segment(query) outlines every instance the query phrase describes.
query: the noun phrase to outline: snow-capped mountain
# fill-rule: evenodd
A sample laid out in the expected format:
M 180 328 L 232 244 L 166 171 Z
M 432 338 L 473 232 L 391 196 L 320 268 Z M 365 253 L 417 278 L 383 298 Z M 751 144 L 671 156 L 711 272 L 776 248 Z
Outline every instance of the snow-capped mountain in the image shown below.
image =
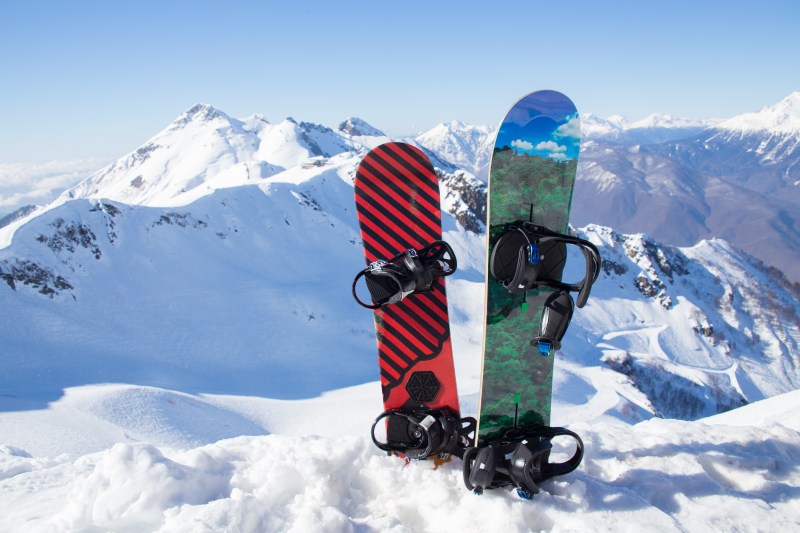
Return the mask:
M 493 127 L 469 125 L 459 121 L 453 121 L 441 124 L 415 138 L 416 142 L 419 146 L 458 168 L 466 170 L 484 181 L 487 179 L 492 147 L 494 143 L 495 131 Z
M 2 230 L 14 234 L 14 244 L 0 251 L 4 324 L 21 321 L 30 327 L 3 331 L 4 344 L 29 357 L 25 381 L 36 375 L 56 388 L 95 381 L 88 373 L 98 372 L 103 381 L 128 379 L 155 386 L 172 386 L 151 376 L 176 375 L 175 367 L 186 368 L 179 383 L 190 390 L 203 387 L 202 373 L 214 368 L 217 390 L 291 395 L 313 381 L 260 378 L 240 383 L 226 368 L 272 368 L 289 363 L 299 349 L 312 368 L 320 368 L 328 353 L 327 331 L 350 331 L 355 333 L 339 346 L 343 387 L 370 376 L 371 365 L 354 362 L 372 341 L 369 317 L 354 317 L 347 299 L 330 299 L 330 294 L 348 294 L 351 278 L 360 266 L 359 236 L 352 203 L 352 181 L 357 163 L 375 137 L 358 134 L 382 132 L 357 119 L 349 119 L 339 131 L 290 119 L 274 125 L 258 116 L 238 121 L 205 104 L 190 109 L 140 148 L 71 189 L 45 211 L 34 213 Z M 594 305 L 618 323 L 604 321 L 588 326 L 578 345 L 597 358 L 608 352 L 589 340 L 635 329 L 644 320 L 652 351 L 621 349 L 627 356 L 609 355 L 607 361 L 647 389 L 641 369 L 655 367 L 675 375 L 697 362 L 683 364 L 678 354 L 698 338 L 668 332 L 714 329 L 709 341 L 692 349 L 710 361 L 708 373 L 693 377 L 694 408 L 672 408 L 651 397 L 652 413 L 691 418 L 796 388 L 791 354 L 797 352 L 797 309 L 785 279 L 734 248 L 712 241 L 695 256 L 643 238 L 594 230 L 609 265 Z M 470 172 L 440 170 L 446 233 L 456 247 L 463 283 L 476 283 L 483 279 L 485 185 Z M 471 156 L 485 141 L 489 131 L 451 122 L 417 139 L 446 149 L 439 159 L 455 162 Z M 305 331 L 311 323 L 317 334 L 302 334 L 302 347 L 275 332 Z M 50 355 L 55 344 L 66 354 L 63 371 L 54 371 Z M 107 371 L 74 364 L 74 360 L 108 360 Z M 638 313 L 618 311 L 621 287 L 627 287 L 623 307 L 640 306 Z M 727 383 L 720 375 L 720 357 L 732 359 Z M 716 268 L 716 257 L 731 257 L 736 267 Z M 675 256 L 679 267 L 657 263 L 661 256 Z M 661 182 L 685 195 L 678 178 Z M 720 389 L 718 401 L 707 400 L 707 387 Z M 649 357 L 668 353 L 674 367 Z M 433 144 L 449 130 L 457 140 Z M 157 360 L 165 344 L 172 351 L 166 361 Z M 30 335 L 32 328 L 53 332 L 52 336 Z M 639 250 L 637 258 L 619 255 L 621 250 Z M 583 214 L 577 197 L 573 220 Z M 780 301 L 783 314 L 769 312 Z M 616 334 L 615 338 L 633 338 L 640 334 Z M 730 309 L 723 311 L 720 302 L 731 300 Z M 670 323 L 665 333 L 651 330 Z M 585 171 L 579 185 L 594 175 Z M 623 316 L 636 319 L 623 327 Z M 658 386 L 643 392 L 653 397 Z M 602 345 L 617 346 L 607 338 Z
M 663 114 L 655 113 L 637 121 L 633 121 L 618 115 L 602 118 L 592 114 L 581 115 L 581 132 L 587 142 L 598 140 L 609 143 L 635 144 L 650 144 L 688 137 L 699 133 L 717 123 L 715 119 L 693 119 L 681 118 Z
M 720 237 L 784 272 L 793 282 L 800 282 L 800 227 L 795 214 L 800 208 L 800 129 L 793 129 L 800 120 L 799 93 L 793 93 L 784 100 L 757 113 L 743 115 L 717 124 L 692 135 L 655 143 L 624 143 L 614 136 L 599 136 L 583 145 L 571 219 L 573 224 L 600 223 L 624 232 L 645 232 L 659 240 L 678 245 L 691 245 L 701 239 Z
M 349 135 L 353 137 L 386 137 L 385 133 L 372 126 L 362 119 L 356 117 L 352 117 L 340 123 L 337 129 L 341 132 Z
M 289 294 L 296 284 L 305 283 L 315 295 L 328 293 L 324 272 L 336 272 L 336 282 L 346 286 L 348 274 L 359 266 L 358 232 L 352 207 L 352 181 L 358 161 L 372 143 L 382 139 L 382 132 L 359 119 L 347 119 L 338 130 L 288 119 L 275 125 L 256 115 L 239 121 L 208 105 L 196 105 L 141 147 L 67 191 L 45 211 L 32 213 L 1 231 L 15 235 L 15 244 L 0 251 L 0 274 L 11 291 L 8 302 L 21 302 L 14 294 L 36 292 L 59 301 L 72 299 L 79 308 L 86 304 L 85 292 L 97 296 L 125 290 L 112 300 L 126 303 L 132 308 L 154 306 L 153 312 L 140 315 L 138 320 L 158 315 L 157 309 L 172 306 L 149 294 L 151 285 L 164 295 L 166 279 L 180 295 L 199 285 L 209 290 L 248 293 L 237 296 L 241 324 L 253 325 L 243 317 L 260 315 L 261 300 L 252 296 L 252 286 L 265 283 L 263 277 L 286 282 L 280 301 L 317 300 L 308 293 L 292 299 Z M 703 221 L 704 184 L 688 183 L 680 167 L 692 163 L 682 150 L 670 155 L 663 144 L 623 150 L 598 142 L 589 147 L 579 176 L 572 221 L 612 211 L 622 218 L 646 210 L 648 224 L 682 228 Z M 477 281 L 483 278 L 482 254 L 485 211 L 485 185 L 467 170 L 440 170 L 446 230 L 458 244 L 464 280 Z M 725 349 L 740 354 L 742 368 L 753 370 L 751 363 L 766 345 L 777 362 L 797 350 L 792 312 L 774 318 L 791 333 L 773 331 L 764 325 L 742 332 L 741 319 L 717 315 L 710 321 L 731 340 Z M 471 169 L 479 166 L 492 131 L 455 122 L 442 125 L 415 140 L 448 166 L 472 159 Z M 781 377 L 766 379 L 753 377 L 762 370 L 744 371 L 756 385 L 731 384 L 716 410 L 797 387 L 786 374 L 791 373 L 763 361 L 756 366 Z M 751 291 L 744 280 L 755 273 L 728 281 L 732 293 L 749 296 L 735 313 L 746 313 L 748 323 L 762 324 L 756 311 L 784 298 L 762 299 L 759 294 L 785 294 L 793 289 L 776 273 L 762 276 L 757 291 Z M 728 271 L 751 272 L 754 266 L 712 272 L 711 253 L 689 261 L 684 253 L 670 252 L 682 256 L 682 263 L 707 264 L 700 282 L 647 302 L 660 312 L 666 298 L 673 304 L 701 293 L 715 294 L 715 302 L 721 298 L 714 281 Z M 646 269 L 635 281 L 651 288 L 630 298 L 652 297 L 670 284 L 662 279 L 651 281 Z M 719 314 L 713 302 L 692 304 L 700 311 L 682 317 L 687 330 L 697 327 L 697 317 Z M 203 356 L 213 365 L 213 351 L 230 340 L 222 332 L 238 326 L 227 323 L 216 332 L 218 339 L 199 343 L 213 348 Z M 235 336 L 254 340 L 241 349 L 241 355 L 269 344 L 270 332 Z M 124 312 L 106 321 L 106 338 L 114 338 L 128 320 Z M 205 305 L 184 301 L 182 315 L 200 321 L 202 312 L 212 313 Z M 595 196 L 606 194 L 617 200 L 588 203 L 579 192 L 593 183 Z M 749 256 L 717 244 L 716 255 L 734 255 L 742 265 L 750 264 Z M 139 345 L 151 358 L 166 331 Z M 314 305 L 298 303 L 295 312 L 322 323 L 321 314 L 308 311 Z M 100 312 L 91 307 L 72 314 L 80 323 L 97 324 L 87 317 Z M 101 343 L 103 351 L 111 344 L 123 357 L 130 344 L 122 340 Z M 628 237 L 595 237 L 611 250 Z M 667 200 L 664 205 L 636 197 L 637 189 Z M 228 288 L 223 280 L 245 279 L 237 271 L 250 272 L 253 279 Z M 591 336 L 621 329 L 606 323 L 587 332 Z M 646 251 L 669 249 L 653 240 L 636 246 Z M 81 331 L 81 325 L 66 326 L 58 316 L 59 331 Z M 10 338 L 14 343 L 37 343 L 43 339 Z M 123 272 L 128 283 L 121 286 L 111 280 Z M 272 310 L 274 323 L 282 323 L 284 312 Z M 145 301 L 132 305 L 128 293 L 140 295 Z M 672 321 L 653 314 L 654 325 Z M 745 348 L 760 338 L 760 348 Z M 219 303 L 220 295 L 202 299 Z M 144 330 L 160 330 L 148 322 Z M 636 272 L 638 267 L 630 265 L 623 269 Z M 609 316 L 617 316 L 611 309 L 602 310 Z M 605 211 L 591 208 L 605 203 Z M 673 412 L 659 406 L 655 412 Z M 346 316 L 345 310 L 329 315 Z M 53 330 L 47 321 L 41 327 Z
M 720 129 L 743 132 L 765 132 L 783 134 L 792 134 L 796 136 L 800 130 L 800 90 L 792 93 L 778 103 L 763 108 L 757 112 L 743 114 L 721 122 L 716 126 Z
M 331 298 L 332 294 L 348 295 L 351 279 L 363 262 L 353 203 L 352 179 L 361 156 L 381 138 L 356 134 L 380 132 L 356 118 L 346 122 L 361 129 L 347 133 L 289 119 L 274 125 L 257 116 L 237 121 L 211 106 L 197 105 L 179 117 L 146 144 L 67 191 L 51 205 L 1 228 L 12 245 L 0 250 L 0 288 L 6 328 L 0 334 L 12 360 L 29 360 L 9 382 L 37 382 L 37 387 L 53 391 L 72 384 L 102 381 L 131 381 L 163 386 L 178 378 L 181 390 L 203 390 L 207 372 L 216 375 L 214 389 L 294 397 L 322 392 L 322 381 L 299 371 L 291 378 L 288 368 L 318 368 L 334 355 L 338 362 L 323 378 L 328 388 L 367 381 L 373 377 L 372 364 L 364 364 L 362 354 L 375 347 L 370 315 L 358 314 L 349 298 Z M 443 182 L 451 184 L 443 195 L 445 207 L 453 215 L 444 225 L 452 232 L 461 224 L 471 229 L 456 239 L 469 244 L 483 230 L 479 202 L 485 212 L 485 186 L 465 171 L 439 172 Z M 334 350 L 330 345 L 330 331 L 351 332 Z M 31 334 L 38 329 L 54 332 L 54 336 Z M 52 361 L 53 346 L 57 346 L 61 357 Z M 250 368 L 249 378 L 241 378 L 241 368 Z M 50 301 L 42 309 L 36 302 L 43 297 Z
M 322 126 L 304 123 L 300 124 L 290 118 L 273 125 L 257 115 L 243 121 L 232 118 L 211 106 L 198 104 L 180 116 L 163 131 L 138 149 L 93 175 L 65 193 L 66 198 L 107 198 L 131 204 L 155 206 L 170 206 L 185 205 L 217 189 L 257 182 L 290 168 L 300 167 L 304 164 L 323 164 L 325 159 L 354 149 L 352 143 Z
M 202 104 L 185 113 L 144 146 L 89 178 L 48 206 L 17 219 L 0 231 L 0 530 L 440 530 L 444 528 L 525 530 L 629 527 L 633 522 L 664 530 L 727 528 L 785 530 L 798 523 L 798 371 L 800 296 L 780 272 L 719 238 L 677 247 L 647 236 L 590 224 L 576 231 L 599 246 L 604 268 L 586 307 L 576 311 L 555 368 L 553 422 L 581 433 L 587 448 L 583 465 L 574 474 L 546 482 L 532 503 L 498 489 L 479 498 L 463 490 L 458 459 L 433 470 L 427 462 L 406 464 L 373 448 L 367 429 L 381 409 L 372 314 L 350 301 L 350 283 L 363 264 L 351 182 L 362 153 L 385 138 L 363 121 L 349 119 L 337 130 L 289 119 L 274 125 L 258 116 L 237 120 Z M 485 184 L 468 168 L 457 168 L 475 146 L 452 141 L 450 152 L 435 154 L 431 135 L 416 141 L 435 157 L 442 188 L 445 236 L 457 252 L 459 271 L 447 280 L 453 346 L 463 414 L 476 415 L 484 301 Z M 652 187 L 651 170 L 666 178 L 660 193 L 693 196 L 679 170 L 684 163 L 649 148 L 590 141 L 595 159 L 579 169 L 579 179 L 613 188 L 626 181 Z M 576 276 L 579 263 L 568 262 L 567 277 Z

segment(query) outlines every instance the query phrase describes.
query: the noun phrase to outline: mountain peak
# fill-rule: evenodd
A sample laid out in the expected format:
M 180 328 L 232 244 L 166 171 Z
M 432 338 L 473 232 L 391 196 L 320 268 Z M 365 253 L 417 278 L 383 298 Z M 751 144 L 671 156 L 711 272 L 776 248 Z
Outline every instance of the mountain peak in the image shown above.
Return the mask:
M 202 103 L 197 103 L 173 121 L 169 129 L 175 129 L 184 127 L 191 123 L 198 123 L 209 122 L 218 118 L 222 118 L 230 122 L 230 117 L 221 111 L 210 105 Z
M 350 117 L 338 125 L 338 130 L 343 133 L 354 136 L 363 136 L 386 137 L 385 133 L 371 125 L 362 119 L 355 117 Z
M 419 145 L 458 168 L 467 170 L 476 176 L 484 180 L 488 174 L 488 169 L 495 137 L 495 131 L 491 126 L 467 124 L 456 120 L 445 123 L 441 123 L 430 130 L 419 135 L 414 139 Z
M 764 107 L 759 112 L 746 113 L 721 122 L 718 127 L 725 129 L 746 132 L 766 131 L 784 134 L 800 134 L 800 90 L 791 93 L 780 101 L 773 105 Z

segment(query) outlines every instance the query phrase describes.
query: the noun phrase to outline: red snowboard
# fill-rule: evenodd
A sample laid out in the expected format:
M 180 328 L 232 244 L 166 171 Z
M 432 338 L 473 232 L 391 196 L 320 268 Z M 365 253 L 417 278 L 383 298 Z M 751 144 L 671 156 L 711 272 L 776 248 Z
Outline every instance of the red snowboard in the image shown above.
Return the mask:
M 447 408 L 456 416 L 460 416 L 451 345 L 447 302 L 444 278 L 438 278 L 430 291 L 410 295 L 398 303 L 375 309 L 374 313 L 382 389 L 385 409 L 402 409 L 406 410 Z M 355 199 L 367 266 L 378 259 L 389 259 L 409 249 L 417 250 L 442 238 L 439 183 L 430 161 L 420 150 L 408 144 L 391 142 L 379 146 L 368 153 L 358 167 L 355 182 Z M 391 422 L 388 428 L 390 434 L 393 430 Z

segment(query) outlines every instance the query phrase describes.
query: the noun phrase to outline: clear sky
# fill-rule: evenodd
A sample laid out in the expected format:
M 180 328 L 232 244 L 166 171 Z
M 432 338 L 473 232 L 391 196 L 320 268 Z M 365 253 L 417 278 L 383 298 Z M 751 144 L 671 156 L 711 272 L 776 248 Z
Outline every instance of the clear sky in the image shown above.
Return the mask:
M 688 117 L 728 117 L 772 104 L 800 87 L 800 1 L 518 1 L 309 1 L 305 0 L 261 1 L 87 1 L 3 0 L 0 11 L 0 164 L 87 158 L 117 158 L 136 148 L 197 102 L 208 103 L 237 118 L 257 113 L 274 122 L 289 116 L 334 127 L 348 116 L 359 116 L 391 135 L 412 134 L 453 119 L 495 126 L 515 99 L 532 90 L 552 87 L 571 96 L 581 112 L 642 118 L 654 111 Z

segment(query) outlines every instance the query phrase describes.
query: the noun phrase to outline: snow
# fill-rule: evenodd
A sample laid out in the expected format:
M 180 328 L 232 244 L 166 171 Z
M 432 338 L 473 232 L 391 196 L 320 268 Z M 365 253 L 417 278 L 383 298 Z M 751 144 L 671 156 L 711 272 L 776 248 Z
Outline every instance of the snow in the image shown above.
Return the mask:
M 584 461 L 574 473 L 545 482 L 531 502 L 503 489 L 474 495 L 465 490 L 458 458 L 436 468 L 428 461 L 408 463 L 382 454 L 371 442 L 368 429 L 382 408 L 371 317 L 348 300 L 352 275 L 363 266 L 352 200 L 352 178 L 361 154 L 382 140 L 380 132 L 357 118 L 342 132 L 288 119 L 273 124 L 256 115 L 239 121 L 200 103 L 141 148 L 95 174 L 46 207 L 0 231 L 0 267 L 24 260 L 71 283 L 48 296 L 32 282 L 0 287 L 0 531 L 619 531 L 756 531 L 795 530 L 800 524 L 800 401 L 798 359 L 800 305 L 763 264 L 716 238 L 682 249 L 591 224 L 576 231 L 599 246 L 606 266 L 586 307 L 577 311 L 556 362 L 552 422 L 580 433 L 587 447 Z M 435 155 L 445 191 L 444 237 L 455 248 L 460 270 L 447 280 L 453 347 L 463 415 L 476 415 L 483 319 L 485 232 L 464 231 L 454 217 L 472 212 L 465 195 L 479 190 L 480 152 L 492 130 L 452 122 L 414 140 Z M 650 117 L 653 126 L 669 129 L 667 117 Z M 568 443 L 555 441 L 555 454 L 571 453 Z M 624 119 L 611 117 L 608 124 L 630 127 Z M 580 277 L 568 262 L 567 278 Z
M 711 127 L 718 123 L 719 119 L 703 118 L 699 119 L 678 117 L 666 114 L 654 113 L 640 120 L 632 120 L 619 115 L 614 115 L 603 118 L 590 113 L 581 115 L 581 133 L 586 139 L 593 140 L 600 139 L 631 144 L 658 142 L 682 138 Z
M 495 137 L 495 128 L 487 126 L 471 125 L 458 121 L 439 124 L 430 130 L 417 136 L 414 141 L 427 150 L 439 156 L 445 161 L 454 165 L 458 168 L 466 170 L 485 182 L 488 175 L 488 168 Z
M 92 530 L 135 531 L 441 531 L 618 530 L 631 528 L 664 531 L 736 530 L 741 531 L 792 530 L 800 523 L 800 423 L 797 416 L 800 392 L 796 391 L 762 401 L 727 414 L 693 422 L 655 419 L 630 425 L 608 417 L 595 418 L 582 393 L 566 404 L 563 389 L 553 407 L 556 419 L 570 412 L 570 428 L 581 434 L 587 447 L 583 464 L 576 472 L 544 483 L 532 502 L 500 488 L 477 497 L 464 489 L 458 458 L 435 469 L 431 462 L 404 463 L 379 452 L 366 436 L 373 416 L 380 408 L 377 381 L 306 400 L 281 401 L 245 397 L 193 396 L 166 390 L 120 385 L 92 386 L 66 390 L 65 397 L 41 410 L 0 414 L 5 445 L 0 446 L 0 528 L 4 531 L 61 531 Z M 230 436 L 219 438 L 226 431 L 212 426 L 227 420 Z M 35 452 L 37 439 L 51 449 Z M 571 387 L 559 378 L 559 388 Z M 24 415 L 28 423 L 13 420 Z
M 683 358 L 686 346 L 704 347 L 694 333 L 674 342 L 663 335 L 668 328 L 683 331 L 681 304 L 674 311 L 630 299 L 636 289 L 616 287 L 624 277 L 604 277 L 586 307 L 578 311 L 555 367 L 553 422 L 579 432 L 587 446 L 584 461 L 574 473 L 545 482 L 532 502 L 500 488 L 478 497 L 464 489 L 459 458 L 434 469 L 432 462 L 405 463 L 382 454 L 371 442 L 368 428 L 382 408 L 377 380 L 341 387 L 323 362 L 312 363 L 308 372 L 323 376 L 321 393 L 309 385 L 300 399 L 274 398 L 258 394 L 201 392 L 220 386 L 221 369 L 206 371 L 191 391 L 135 384 L 134 366 L 127 369 L 130 383 L 67 386 L 54 397 L 36 395 L 36 378 L 24 378 L 0 397 L 0 531 L 422 531 L 550 531 L 617 530 L 694 531 L 717 530 L 755 531 L 794 530 L 800 522 L 800 391 L 787 392 L 725 413 L 692 421 L 653 418 L 652 400 L 624 375 L 599 362 L 596 351 L 630 351 L 639 359 L 648 353 L 697 378 L 700 360 Z M 484 286 L 473 271 L 479 258 L 465 251 L 463 269 L 447 282 L 460 399 L 464 415 L 476 414 Z M 582 235 L 603 246 L 604 257 L 622 263 L 616 249 L 653 276 L 665 274 L 649 262 L 654 257 L 646 236 L 620 236 L 603 227 L 581 229 Z M 256 360 L 232 373 L 271 379 L 272 383 L 293 379 L 291 367 L 260 369 Z M 729 246 L 714 241 L 683 252 L 701 255 L 721 246 L 726 255 L 713 254 L 721 270 L 741 268 Z M 483 246 L 483 237 L 449 229 L 447 236 L 460 250 Z M 207 202 L 236 202 L 238 217 L 252 211 L 232 188 L 223 199 L 213 194 Z M 374 375 L 374 338 L 357 350 Z M 190 290 L 176 276 L 157 289 Z M 318 201 L 333 214 L 336 194 Z M 185 255 L 178 232 L 167 241 Z M 230 331 L 245 331 L 232 320 L 220 323 Z M 555 453 L 570 453 L 567 444 L 556 441 Z M 296 225 L 303 217 L 281 204 Z M 255 223 L 239 218 L 240 234 Z M 117 216 L 118 238 L 129 237 Z M 674 251 L 666 248 L 664 261 L 676 262 Z M 315 186 L 320 194 L 320 181 L 305 184 L 306 194 Z M 97 361 L 72 363 L 98 369 Z M 235 296 L 246 306 L 246 291 Z M 337 363 L 347 365 L 347 357 L 340 353 Z M 343 328 L 330 322 L 329 333 Z M 669 292 L 679 285 L 664 283 Z
M 800 131 L 800 90 L 792 93 L 774 105 L 767 106 L 757 112 L 747 113 L 725 120 L 718 124 L 719 129 L 733 130 L 745 133 L 750 132 L 766 131 L 777 134 L 790 134 L 797 135 Z

